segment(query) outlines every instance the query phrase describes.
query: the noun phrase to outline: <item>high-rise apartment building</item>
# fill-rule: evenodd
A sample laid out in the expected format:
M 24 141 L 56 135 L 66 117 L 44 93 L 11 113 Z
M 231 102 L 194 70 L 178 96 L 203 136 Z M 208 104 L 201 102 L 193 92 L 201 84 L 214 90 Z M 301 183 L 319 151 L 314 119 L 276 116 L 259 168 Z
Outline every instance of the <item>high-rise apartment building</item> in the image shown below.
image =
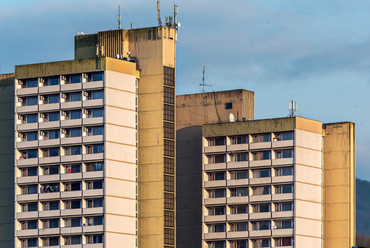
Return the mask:
M 75 36 L 75 60 L 18 66 L 15 71 L 15 167 L 15 247 L 63 247 L 67 248 L 88 247 L 155 247 L 170 248 L 175 246 L 175 71 L 176 27 L 161 26 L 153 28 L 105 31 L 90 35 Z

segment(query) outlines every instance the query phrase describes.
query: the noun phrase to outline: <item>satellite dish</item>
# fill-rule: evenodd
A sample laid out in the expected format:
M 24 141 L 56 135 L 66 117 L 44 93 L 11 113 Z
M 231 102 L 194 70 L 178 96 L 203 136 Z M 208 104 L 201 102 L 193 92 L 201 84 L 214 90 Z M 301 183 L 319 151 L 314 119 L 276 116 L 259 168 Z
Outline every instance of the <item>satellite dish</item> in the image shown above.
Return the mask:
M 235 122 L 235 118 L 233 114 L 231 112 L 229 116 L 229 121 L 231 122 Z

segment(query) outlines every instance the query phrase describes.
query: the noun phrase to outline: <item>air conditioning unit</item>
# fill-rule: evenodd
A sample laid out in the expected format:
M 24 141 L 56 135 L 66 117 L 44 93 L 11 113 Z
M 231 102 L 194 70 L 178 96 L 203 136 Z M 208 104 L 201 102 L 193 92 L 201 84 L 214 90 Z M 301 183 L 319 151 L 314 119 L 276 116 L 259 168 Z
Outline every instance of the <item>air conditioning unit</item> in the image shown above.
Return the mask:
M 22 98 L 18 98 L 18 102 L 23 102 L 23 99 Z
M 18 118 L 19 120 L 23 120 L 23 116 L 19 115 Z
M 44 83 L 46 81 L 42 78 L 40 78 L 40 83 Z
M 45 115 L 41 113 L 40 114 L 40 118 L 45 118 Z
M 61 80 L 66 81 L 67 80 L 65 76 L 61 76 Z
M 22 80 L 18 80 L 18 84 L 21 85 L 23 85 L 23 81 Z
M 86 132 L 88 132 L 90 130 L 86 127 L 84 127 L 83 131 Z
M 45 136 L 45 132 L 41 131 L 40 132 L 40 136 Z
M 64 129 L 62 129 L 61 132 L 62 134 L 66 134 L 66 130 Z
M 64 111 L 62 111 L 62 116 L 66 116 L 68 114 Z
M 88 114 L 88 110 L 85 109 L 83 112 L 84 114 Z
M 84 92 L 83 94 L 85 97 L 89 96 L 89 93 L 88 92 Z
M 44 96 L 40 96 L 40 100 L 44 101 L 45 99 L 45 97 Z
M 61 97 L 63 98 L 67 98 L 67 95 L 66 94 L 62 94 Z
M 82 75 L 83 78 L 88 79 L 88 74 L 84 73 Z
M 23 138 L 24 137 L 22 133 L 18 133 L 18 137 L 21 138 Z

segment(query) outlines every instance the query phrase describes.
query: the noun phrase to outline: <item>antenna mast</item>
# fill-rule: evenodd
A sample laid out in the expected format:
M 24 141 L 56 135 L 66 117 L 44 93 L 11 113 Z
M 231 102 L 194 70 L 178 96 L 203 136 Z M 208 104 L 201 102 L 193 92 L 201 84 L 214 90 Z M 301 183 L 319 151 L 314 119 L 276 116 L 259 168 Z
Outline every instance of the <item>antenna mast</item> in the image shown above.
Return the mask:
M 121 22 L 120 7 L 120 3 L 118 6 L 118 29 L 121 29 Z
M 211 86 L 213 85 L 209 85 L 205 84 L 205 72 L 206 66 L 203 66 L 203 74 L 202 83 L 199 85 L 203 87 L 202 93 L 205 93 L 205 86 Z
M 296 116 L 295 113 L 297 110 L 297 102 L 293 100 L 291 101 L 289 101 L 289 109 L 290 113 L 289 113 L 288 117 L 294 117 Z
M 163 21 L 161 20 L 160 13 L 160 1 L 158 0 L 157 3 L 158 18 L 158 26 L 162 26 Z

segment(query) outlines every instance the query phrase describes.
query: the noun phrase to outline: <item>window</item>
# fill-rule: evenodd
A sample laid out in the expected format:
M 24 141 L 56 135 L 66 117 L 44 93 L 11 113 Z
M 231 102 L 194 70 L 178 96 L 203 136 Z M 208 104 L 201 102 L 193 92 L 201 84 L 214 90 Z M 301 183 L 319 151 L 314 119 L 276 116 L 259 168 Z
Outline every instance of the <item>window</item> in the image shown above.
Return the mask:
M 208 141 L 208 146 L 219 146 L 224 145 L 226 144 L 226 140 L 225 137 L 220 137 L 218 138 L 209 138 Z
M 209 164 L 218 163 L 225 163 L 226 161 L 226 155 L 224 154 L 220 154 L 222 155 L 217 155 L 209 156 L 208 159 L 209 161 L 208 162 Z
M 226 190 L 224 189 L 215 189 L 213 190 L 209 190 L 209 198 L 215 198 L 226 197 Z
M 253 177 L 255 178 L 259 178 L 270 177 L 271 175 L 271 170 L 269 169 L 264 169 L 260 170 L 254 170 L 253 173 Z
M 78 235 L 74 236 L 68 236 L 64 237 L 64 244 L 67 245 L 82 244 L 82 236 Z
M 248 209 L 248 205 L 237 205 L 233 206 L 230 206 L 230 213 L 233 214 L 244 214 L 249 212 Z
M 37 158 L 38 156 L 38 150 L 36 149 L 32 150 L 29 150 L 20 152 L 22 153 L 22 154 L 20 158 L 22 159 Z
M 164 193 L 164 208 L 167 209 L 174 210 L 174 194 L 172 193 Z
M 28 168 L 22 169 L 22 177 L 30 176 L 34 176 L 38 175 L 38 168 L 36 167 L 30 167 L 32 168 Z
M 97 109 L 92 109 L 88 111 L 88 117 L 90 118 L 103 117 L 104 113 L 104 110 L 101 108 Z
M 174 192 L 174 176 L 168 175 L 164 175 L 164 191 Z
M 71 101 L 81 101 L 82 99 L 82 93 L 80 92 L 72 92 L 74 93 L 70 93 L 69 96 L 68 100 Z
M 103 181 L 88 181 L 90 182 L 86 182 L 86 189 L 102 189 L 103 187 Z
M 293 228 L 293 220 L 282 220 L 280 221 L 275 221 L 275 225 L 277 229 L 288 229 Z
M 164 103 L 167 103 L 174 104 L 175 89 L 173 88 L 164 86 L 163 89 L 164 99 Z
M 104 95 L 104 91 L 102 90 L 98 90 L 100 91 L 91 91 L 89 94 L 89 98 L 87 99 L 91 100 L 98 99 L 103 99 Z
M 50 246 L 58 246 L 59 244 L 59 237 L 51 237 L 47 238 L 43 238 L 43 246 L 47 247 Z
M 208 209 L 208 215 L 212 216 L 213 215 L 225 215 L 226 213 L 226 207 L 224 206 L 220 206 L 222 207 L 213 207 Z
M 252 188 L 253 192 L 253 195 L 264 195 L 271 194 L 271 187 L 269 186 L 262 186 L 260 187 L 254 187 Z
M 164 160 L 164 172 L 165 174 L 169 174 L 174 175 L 174 160 L 173 158 L 169 158 L 165 157 Z
M 43 157 L 51 157 L 60 156 L 60 148 L 58 147 L 59 148 L 55 148 L 43 149 Z
M 86 146 L 87 148 L 87 154 L 91 154 L 102 153 L 104 152 L 104 145 L 102 144 L 99 144 L 95 145 L 90 145 Z
M 81 83 L 82 82 L 81 77 L 81 75 L 71 75 L 70 78 L 70 82 L 71 84 L 76 83 Z
M 30 106 L 34 105 L 38 105 L 38 97 L 36 96 L 31 96 L 33 97 L 29 97 L 25 98 L 26 102 L 25 100 L 26 104 L 24 105 Z
M 67 227 L 78 227 L 82 225 L 82 218 L 73 218 L 65 220 L 66 226 Z
M 248 231 L 248 222 L 239 222 L 237 223 L 230 223 L 230 231 L 233 232 L 244 231 Z
M 22 212 L 29 212 L 38 211 L 38 204 L 37 202 L 35 203 L 26 203 L 21 205 L 22 209 Z
M 248 170 L 242 170 L 240 171 L 232 171 L 230 172 L 231 178 L 232 180 L 243 179 L 247 179 L 249 176 Z
M 103 162 L 93 162 L 91 163 L 87 163 L 86 166 L 86 170 L 87 172 L 94 171 L 102 171 L 103 169 Z
M 174 139 L 174 123 L 166 122 L 162 123 L 164 124 L 164 138 L 173 139 Z
M 175 86 L 175 69 L 170 67 L 163 67 L 164 85 L 172 86 Z
M 292 193 L 293 193 L 293 185 L 277 185 L 279 186 L 275 186 L 275 193 L 277 194 Z
M 230 194 L 232 197 L 247 196 L 248 196 L 248 192 L 249 192 L 248 188 L 231 188 L 230 190 Z
M 59 121 L 60 119 L 60 113 L 58 112 L 51 112 L 46 114 L 45 115 L 46 119 L 47 117 L 47 121 Z
M 38 247 L 38 239 L 36 238 L 29 238 L 31 239 L 27 239 L 27 247 Z
M 28 132 L 30 133 L 25 133 L 24 136 L 25 137 L 27 141 L 31 141 L 38 140 L 38 132 Z
M 221 232 L 225 232 L 226 230 L 226 225 L 224 224 L 217 224 L 213 225 L 209 225 L 208 228 L 208 232 L 210 233 Z
M 81 190 L 81 182 L 74 182 L 70 183 L 65 183 L 64 188 L 65 186 L 65 191 L 77 191 Z
M 70 147 L 65 147 L 65 155 L 78 155 L 82 154 L 82 147 L 80 146 L 72 146 Z
M 271 228 L 271 222 L 269 221 L 255 221 L 257 222 L 252 222 L 252 226 L 253 230 L 270 230 Z
M 72 128 L 74 129 L 70 129 L 66 130 L 66 137 L 81 137 L 82 135 L 82 129 L 80 128 Z
M 229 103 L 225 103 L 225 109 L 232 109 L 233 107 L 233 106 L 232 102 L 227 102 Z
M 212 241 L 214 242 L 209 242 L 208 244 L 208 248 L 226 248 L 226 242 L 224 241 Z
M 58 130 L 51 130 L 46 132 L 46 137 L 49 139 L 55 139 L 60 138 L 60 131 Z
M 59 223 L 59 219 L 48 219 L 50 220 L 45 220 L 41 221 L 43 222 L 43 228 L 56 228 L 60 227 Z
M 49 167 L 44 167 L 43 169 L 44 175 L 54 175 L 59 174 L 59 166 L 47 166 Z
M 86 218 L 86 220 L 89 226 L 90 225 L 103 225 L 103 216 L 93 216 L 95 217 L 90 217 Z
M 175 222 L 174 211 L 164 210 L 164 226 L 169 227 L 174 227 Z
M 265 212 L 269 212 L 271 211 L 270 208 L 271 210 L 270 206 L 271 208 L 270 204 L 255 204 L 257 205 L 252 205 L 253 211 L 255 213 Z
M 280 151 L 275 151 L 275 159 L 286 158 L 292 158 L 293 156 L 293 150 L 278 150 Z
M 235 154 L 230 154 L 231 158 L 231 161 L 236 162 L 244 161 L 248 161 L 249 159 L 249 153 L 237 153 Z
M 86 200 L 87 209 L 88 208 L 103 207 L 103 198 L 99 198 L 97 199 L 90 199 Z
M 271 151 L 264 151 L 262 152 L 254 152 L 253 155 L 253 160 L 266 160 L 271 159 Z
M 293 175 L 293 167 L 284 167 L 280 168 L 276 168 L 275 176 L 286 176 Z
M 59 77 L 53 77 L 46 79 L 45 82 L 45 86 L 59 85 Z
M 30 80 L 26 80 L 25 85 L 26 88 L 29 88 L 38 87 L 38 79 L 28 79 Z
M 244 135 L 242 136 L 234 136 L 230 138 L 232 146 L 234 144 L 247 144 L 248 142 L 248 135 Z
M 22 222 L 22 230 L 33 229 L 38 229 L 38 222 L 35 220 L 30 221 Z
M 100 127 L 91 127 L 89 130 L 89 135 L 103 135 L 104 133 L 104 127 L 102 126 L 98 126 Z
M 275 206 L 275 210 L 276 212 L 285 211 L 292 211 L 293 209 L 293 202 L 284 202 L 282 203 L 276 203 Z
M 50 95 L 44 96 L 44 103 L 47 104 L 59 103 L 60 102 L 60 98 L 59 94 L 54 94 L 56 95 Z
M 54 201 L 50 202 L 44 202 L 43 205 L 43 209 L 44 211 L 53 210 L 57 210 L 61 209 L 59 207 L 59 201 Z
M 215 172 L 213 173 L 209 173 L 208 178 L 209 181 L 221 180 L 225 180 L 226 178 L 226 173 L 224 172 Z
M 169 121 L 174 121 L 174 106 L 172 105 L 164 104 L 164 109 L 163 111 L 164 115 L 163 119 Z
M 25 115 L 25 122 L 28 123 L 37 123 L 38 121 L 38 115 L 36 114 L 32 114 L 28 115 Z
M 64 201 L 65 209 L 80 209 L 81 207 L 81 200 L 73 200 L 69 201 L 65 201 L 65 203 Z
M 55 184 L 56 183 L 52 184 L 45 184 L 41 185 L 40 189 L 40 193 L 47 193 L 58 192 L 60 191 L 59 184 Z
M 93 73 L 92 76 L 92 81 L 103 81 L 103 73 L 102 72 L 100 73 Z
M 286 237 L 282 238 L 276 238 L 274 239 L 275 243 L 275 245 L 276 247 L 291 246 L 293 245 L 293 238 L 291 237 Z
M 174 141 L 170 140 L 164 140 L 164 156 L 167 156 L 174 157 L 174 145 L 175 147 Z
M 271 134 L 269 133 L 265 133 L 267 134 L 256 134 L 252 136 L 253 138 L 253 142 L 270 142 L 271 140 Z
M 253 247 L 257 248 L 258 247 L 268 247 L 272 246 L 270 244 L 270 242 L 271 244 L 270 239 L 257 239 L 259 240 L 255 240 L 251 241 L 253 242 Z
M 234 241 L 230 241 L 230 248 L 248 248 L 248 240 L 236 240 Z
M 87 245 L 88 244 L 103 243 L 103 235 L 101 234 L 95 234 L 97 235 L 92 235 L 86 236 L 87 241 Z
M 65 172 L 68 173 L 78 173 L 82 172 L 82 171 L 81 167 L 82 168 L 81 164 L 74 164 L 70 165 L 65 165 Z
M 80 110 L 72 110 L 74 111 L 70 111 L 69 114 L 69 119 L 81 119 L 82 117 L 82 111 Z
M 282 133 L 276 133 L 275 136 L 275 141 L 293 140 L 294 134 L 293 132 L 284 132 Z

